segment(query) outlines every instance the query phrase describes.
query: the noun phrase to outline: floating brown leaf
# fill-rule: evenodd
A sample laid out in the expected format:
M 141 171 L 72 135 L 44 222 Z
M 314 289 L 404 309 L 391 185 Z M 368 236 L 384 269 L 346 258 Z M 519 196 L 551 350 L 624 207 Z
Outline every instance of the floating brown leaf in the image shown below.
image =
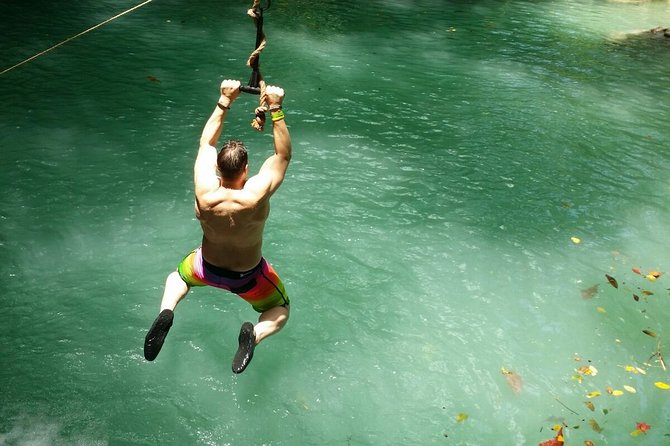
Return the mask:
M 597 284 L 593 286 L 586 289 L 581 290 L 581 295 L 583 299 L 589 299 L 591 298 L 598 293 L 598 289 L 599 285 Z
M 608 281 L 614 288 L 618 288 L 618 283 L 616 279 L 608 274 L 606 274 L 606 277 Z
M 634 294 L 633 293 L 633 298 L 635 301 L 639 301 L 640 297 L 638 295 Z
M 596 421 L 595 419 L 590 419 L 589 422 L 589 424 L 594 431 L 600 433 L 601 433 L 603 429 L 600 426 Z
M 595 407 L 592 401 L 586 401 L 585 404 L 587 408 L 591 411 L 594 411 L 595 409 Z
M 642 330 L 643 333 L 651 337 L 656 337 L 656 333 L 653 331 L 645 329 L 646 330 Z
M 516 373 L 512 371 L 508 370 L 503 367 L 500 372 L 505 376 L 505 378 L 508 384 L 515 393 L 520 393 L 522 389 L 523 385 L 523 381 L 521 377 Z

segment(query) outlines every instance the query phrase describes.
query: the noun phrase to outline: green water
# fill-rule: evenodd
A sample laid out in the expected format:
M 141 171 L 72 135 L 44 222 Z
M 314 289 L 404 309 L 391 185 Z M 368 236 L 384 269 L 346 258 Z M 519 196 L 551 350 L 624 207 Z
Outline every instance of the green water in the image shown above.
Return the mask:
M 0 303 L 0 445 L 535 445 L 554 436 L 551 426 L 565 422 L 566 445 L 670 445 L 670 393 L 653 385 L 670 379 L 653 355 L 660 340 L 663 354 L 670 331 L 669 172 L 670 42 L 650 39 L 614 40 L 617 33 L 670 25 L 670 6 L 664 2 L 624 4 L 601 1 L 301 1 L 275 0 L 265 19 L 269 43 L 260 63 L 267 80 L 287 89 L 285 107 L 294 145 L 294 158 L 284 185 L 275 196 L 263 251 L 283 278 L 292 300 L 292 316 L 284 331 L 260 345 L 248 371 L 236 377 L 229 371 L 239 325 L 257 316 L 243 301 L 214 289 L 197 289 L 179 306 L 163 351 L 153 364 L 142 359 L 143 337 L 157 313 L 165 277 L 200 240 L 199 226 L 193 216 L 192 168 L 200 132 L 218 97 L 217 86 L 223 78 L 248 79 L 247 57 L 254 41 L 253 23 L 244 15 L 251 2 L 155 1 L 0 77 Z M 43 2 L 34 0 L 0 5 L 2 70 L 137 4 L 129 1 Z M 271 134 L 256 134 L 248 124 L 258 98 L 243 95 L 230 114 L 223 134 L 242 139 L 250 146 L 252 171 L 271 153 Z M 516 394 L 500 371 L 503 367 L 521 376 L 524 385 Z M 590 365 L 599 372 L 578 382 L 575 369 Z M 655 283 L 631 271 L 666 272 Z M 653 426 L 646 434 L 632 438 L 637 421 Z M 592 390 L 601 392 L 591 412 L 584 403 Z M 625 392 L 621 397 L 607 394 L 607 387 Z M 609 285 L 605 273 L 617 279 L 618 289 Z M 641 368 L 646 374 L 627 372 L 627 365 Z

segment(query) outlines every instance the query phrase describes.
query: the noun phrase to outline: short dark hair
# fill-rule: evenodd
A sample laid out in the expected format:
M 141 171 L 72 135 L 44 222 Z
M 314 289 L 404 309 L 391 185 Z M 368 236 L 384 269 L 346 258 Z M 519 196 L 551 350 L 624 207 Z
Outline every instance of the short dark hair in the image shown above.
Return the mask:
M 245 146 L 240 140 L 229 140 L 224 143 L 217 157 L 217 165 L 222 178 L 229 180 L 238 178 L 243 173 L 248 161 L 248 154 Z

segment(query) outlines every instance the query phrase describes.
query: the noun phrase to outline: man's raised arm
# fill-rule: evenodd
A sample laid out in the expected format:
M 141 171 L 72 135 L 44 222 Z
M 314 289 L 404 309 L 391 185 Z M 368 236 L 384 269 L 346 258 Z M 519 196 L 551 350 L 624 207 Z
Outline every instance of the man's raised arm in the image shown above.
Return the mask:
M 197 195 L 219 188 L 219 180 L 217 174 L 217 150 L 215 146 L 220 136 L 223 126 L 226 112 L 228 111 L 232 103 L 240 95 L 240 82 L 236 80 L 224 80 L 221 85 L 221 95 L 217 104 L 206 124 L 201 135 L 199 149 L 194 168 L 194 181 Z
M 282 108 L 282 104 L 284 97 L 284 89 L 274 86 L 268 86 L 266 90 L 267 102 L 272 118 L 273 128 L 274 149 L 275 153 L 266 160 L 254 180 L 258 182 L 259 189 L 261 189 L 263 194 L 272 195 L 282 183 L 292 155 L 292 146 L 289 132 L 285 122 Z

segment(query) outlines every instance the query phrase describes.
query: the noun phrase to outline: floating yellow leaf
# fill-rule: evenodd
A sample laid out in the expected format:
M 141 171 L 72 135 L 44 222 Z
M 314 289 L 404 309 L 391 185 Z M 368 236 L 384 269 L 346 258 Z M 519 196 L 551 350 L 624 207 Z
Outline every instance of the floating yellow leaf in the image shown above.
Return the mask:
M 606 312 L 605 308 L 601 307 L 597 307 L 596 310 L 597 312 L 602 313 L 606 313 Z
M 663 390 L 670 390 L 670 385 L 664 382 L 655 382 L 655 386 Z
M 619 390 L 613 390 L 611 393 L 611 395 L 616 396 L 621 396 L 625 393 L 623 391 Z
M 649 274 L 645 277 L 650 281 L 652 282 L 656 281 L 657 277 L 651 274 Z
M 630 393 L 636 393 L 636 389 L 633 387 L 628 385 L 624 385 L 623 388 Z
M 588 366 L 584 366 L 577 369 L 578 372 L 584 375 L 596 376 L 598 372 L 598 371 L 594 366 L 590 365 Z
M 594 406 L 593 402 L 589 401 L 587 401 L 583 404 L 591 411 L 593 411 L 595 410 L 595 406 Z
M 575 244 L 579 244 L 581 243 L 581 239 L 577 238 L 579 237 L 571 237 L 571 241 Z
M 585 396 L 588 398 L 592 398 L 600 396 L 602 394 L 598 391 L 592 391 Z
M 635 374 L 638 373 L 638 369 L 636 367 L 629 365 L 623 367 L 627 371 Z
M 460 413 L 456 415 L 455 420 L 458 422 L 462 422 L 468 419 L 468 415 L 464 413 Z

